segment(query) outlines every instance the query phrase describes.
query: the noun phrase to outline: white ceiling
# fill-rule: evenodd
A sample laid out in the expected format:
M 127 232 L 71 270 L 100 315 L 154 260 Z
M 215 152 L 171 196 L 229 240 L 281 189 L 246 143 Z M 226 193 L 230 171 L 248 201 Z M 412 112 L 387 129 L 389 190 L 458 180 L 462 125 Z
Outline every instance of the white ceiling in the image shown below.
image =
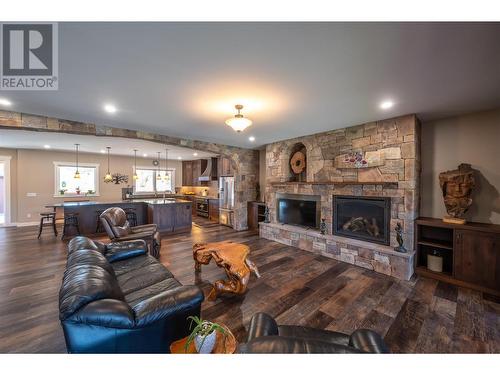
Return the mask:
M 79 150 L 84 153 L 105 153 L 107 146 L 111 147 L 110 152 L 111 155 L 117 155 L 134 156 L 134 149 L 138 149 L 137 156 L 142 157 L 157 158 L 157 152 L 161 153 L 161 158 L 165 158 L 165 149 L 168 148 L 168 158 L 177 161 L 179 157 L 183 160 L 192 160 L 217 156 L 214 154 L 171 145 L 165 146 L 158 143 L 142 140 L 113 137 L 101 137 L 85 135 L 78 135 L 59 133 L 25 131 L 0 129 L 0 148 L 33 149 L 47 150 L 43 147 L 46 145 L 51 146 L 49 150 L 62 151 L 74 151 L 76 143 L 80 144 Z M 197 152 L 196 156 L 192 155 Z
M 41 114 L 78 121 L 82 121 L 246 147 L 255 147 L 278 140 L 338 128 L 409 113 L 416 113 L 425 120 L 496 107 L 500 104 L 500 23 L 148 23 L 59 23 L 59 91 L 13 91 L 0 93 L 13 102 L 12 110 Z M 247 106 L 242 112 L 254 121 L 254 125 L 241 134 L 234 133 L 223 121 L 234 113 L 232 106 L 239 103 Z M 379 102 L 390 98 L 396 103 L 392 109 L 384 111 L 379 108 Z M 115 104 L 119 111 L 112 116 L 101 109 L 105 103 Z M 247 141 L 250 135 L 257 137 L 254 143 Z

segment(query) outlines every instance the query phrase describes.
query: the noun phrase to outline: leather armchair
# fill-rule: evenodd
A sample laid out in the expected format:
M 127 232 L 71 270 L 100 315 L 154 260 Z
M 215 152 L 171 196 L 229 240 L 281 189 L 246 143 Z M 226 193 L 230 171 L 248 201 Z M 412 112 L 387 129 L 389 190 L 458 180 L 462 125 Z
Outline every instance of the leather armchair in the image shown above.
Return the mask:
M 101 222 L 110 240 L 114 242 L 127 241 L 141 239 L 145 240 L 148 246 L 150 254 L 158 258 L 159 256 L 161 245 L 161 239 L 156 224 L 149 224 L 132 227 L 130 225 L 126 218 L 126 214 L 124 210 L 118 207 L 112 207 L 105 210 L 100 216 Z
M 146 243 L 142 240 L 114 243 L 107 245 L 82 237 L 76 237 L 69 242 L 67 263 L 59 295 L 59 315 L 69 353 L 168 353 L 172 342 L 188 335 L 190 330 L 187 317 L 191 315 L 199 316 L 201 304 L 204 298 L 202 291 L 196 286 L 182 286 L 161 263 L 147 253 Z
M 286 325 L 278 325 L 272 317 L 264 313 L 257 313 L 252 317 L 249 328 L 248 338 L 246 344 L 240 345 L 239 350 L 243 353 L 389 353 L 389 350 L 379 334 L 371 330 L 365 329 L 359 329 L 355 331 L 350 335 L 336 332 L 300 326 Z

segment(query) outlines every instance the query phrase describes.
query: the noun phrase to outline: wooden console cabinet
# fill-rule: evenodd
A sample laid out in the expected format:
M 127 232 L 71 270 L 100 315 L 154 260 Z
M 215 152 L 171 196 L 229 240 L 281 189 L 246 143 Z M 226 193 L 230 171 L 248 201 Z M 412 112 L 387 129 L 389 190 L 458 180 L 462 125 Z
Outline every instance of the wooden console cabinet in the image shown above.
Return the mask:
M 417 251 L 416 270 L 417 274 L 451 283 L 460 286 L 467 287 L 500 296 L 500 225 L 476 223 L 467 223 L 463 225 L 448 224 L 439 219 L 421 217 L 416 220 L 416 243 Z M 427 257 L 429 253 L 439 255 L 443 260 L 443 272 L 430 271 L 427 267 Z
M 265 203 L 261 202 L 247 202 L 247 214 L 248 230 L 258 230 L 259 228 L 258 223 L 264 221 L 265 217 Z

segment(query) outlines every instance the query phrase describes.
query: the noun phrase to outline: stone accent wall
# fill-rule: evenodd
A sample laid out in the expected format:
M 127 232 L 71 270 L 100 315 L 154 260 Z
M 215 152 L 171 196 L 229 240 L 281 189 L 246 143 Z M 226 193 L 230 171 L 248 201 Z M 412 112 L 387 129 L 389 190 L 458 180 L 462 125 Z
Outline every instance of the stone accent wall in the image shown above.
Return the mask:
M 167 145 L 173 145 L 197 150 L 211 152 L 231 158 L 235 179 L 235 206 L 234 213 L 236 230 L 242 230 L 247 229 L 247 202 L 255 199 L 259 168 L 259 156 L 258 151 L 196 140 L 184 139 L 163 135 L 90 123 L 86 123 L 54 118 L 36 115 L 0 110 L 0 128 L 37 131 L 52 132 L 59 132 L 84 135 L 120 137 L 146 140 Z
M 414 248 L 414 220 L 418 217 L 419 203 L 420 147 L 420 123 L 414 114 L 399 117 L 283 141 L 270 144 L 266 146 L 266 202 L 270 209 L 271 223 L 277 223 L 276 214 L 276 193 L 285 193 L 315 195 L 321 196 L 321 217 L 326 219 L 328 235 L 332 235 L 332 195 L 376 196 L 391 197 L 391 247 L 385 247 L 387 251 L 393 251 L 392 247 L 397 245 L 396 236 L 393 229 L 398 222 L 403 226 L 405 245 L 411 253 Z M 291 170 L 289 165 L 290 152 L 297 143 L 302 143 L 307 149 L 307 182 L 290 183 Z M 349 155 L 362 155 L 367 161 L 361 168 L 345 162 Z M 342 238 L 345 244 L 356 241 Z M 364 242 L 368 248 L 371 244 Z

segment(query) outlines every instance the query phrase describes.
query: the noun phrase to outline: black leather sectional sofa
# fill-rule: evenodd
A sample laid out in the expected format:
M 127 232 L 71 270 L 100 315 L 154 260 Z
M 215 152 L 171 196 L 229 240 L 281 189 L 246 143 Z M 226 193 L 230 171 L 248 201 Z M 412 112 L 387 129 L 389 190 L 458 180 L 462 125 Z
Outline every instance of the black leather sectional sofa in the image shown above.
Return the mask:
M 148 254 L 146 244 L 143 240 L 115 243 L 107 245 L 82 237 L 76 237 L 68 244 L 68 258 L 59 297 L 60 320 L 63 328 L 68 352 L 73 353 L 168 353 L 170 343 L 189 334 L 187 316 L 200 314 L 200 307 L 204 298 L 201 290 L 196 286 L 182 286 L 165 267 L 153 257 Z

